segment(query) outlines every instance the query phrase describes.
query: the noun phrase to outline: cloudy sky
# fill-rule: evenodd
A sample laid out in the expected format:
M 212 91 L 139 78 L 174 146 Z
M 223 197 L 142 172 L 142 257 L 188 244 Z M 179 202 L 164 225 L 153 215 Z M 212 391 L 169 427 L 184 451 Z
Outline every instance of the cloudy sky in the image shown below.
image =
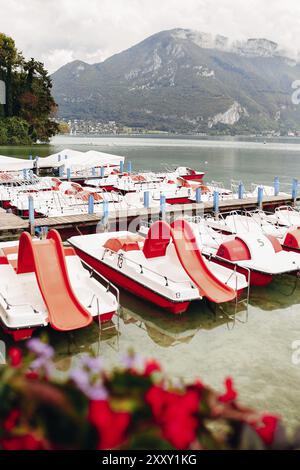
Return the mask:
M 265 37 L 275 41 L 293 53 L 300 49 L 299 39 L 300 25 L 300 0 L 91 0 L 0 0 L 0 31 L 13 36 L 19 49 L 23 50 L 25 56 L 43 60 L 51 72 L 70 61 L 80 59 L 90 63 L 99 62 L 112 55 L 131 46 L 158 31 L 175 27 L 190 28 L 205 32 L 220 33 L 233 39 L 253 37 Z

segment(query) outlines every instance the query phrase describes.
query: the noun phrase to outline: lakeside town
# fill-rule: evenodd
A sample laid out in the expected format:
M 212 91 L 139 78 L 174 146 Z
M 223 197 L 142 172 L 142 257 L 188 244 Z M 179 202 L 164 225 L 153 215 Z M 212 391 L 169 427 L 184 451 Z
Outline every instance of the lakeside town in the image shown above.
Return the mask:
M 161 131 L 152 129 L 148 129 L 140 127 L 129 127 L 115 121 L 108 121 L 106 122 L 94 120 L 74 119 L 66 119 L 62 118 L 59 122 L 60 126 L 60 134 L 67 134 L 75 136 L 96 135 L 149 135 L 153 134 L 166 135 L 171 134 L 176 135 L 180 135 L 180 132 L 175 132 Z M 276 130 L 265 131 L 255 134 L 249 134 L 248 137 L 264 137 L 268 138 L 277 137 L 300 137 L 300 130 L 291 129 L 283 132 Z M 223 135 L 225 134 L 212 130 L 209 132 L 194 132 L 190 131 L 185 134 L 204 137 L 207 136 L 214 136 Z M 231 133 L 227 133 L 227 135 L 235 135 L 232 131 Z

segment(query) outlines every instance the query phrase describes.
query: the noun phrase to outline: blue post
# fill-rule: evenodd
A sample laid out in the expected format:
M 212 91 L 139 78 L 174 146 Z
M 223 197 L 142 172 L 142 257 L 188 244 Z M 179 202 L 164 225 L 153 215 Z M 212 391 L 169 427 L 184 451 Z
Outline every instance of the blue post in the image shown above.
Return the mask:
M 57 158 L 58 162 L 62 161 L 61 160 L 61 155 L 59 154 Z
M 67 168 L 67 178 L 69 182 L 71 179 L 71 168 Z
M 124 173 L 124 162 L 122 161 L 120 161 L 120 172 L 121 174 Z
M 102 167 L 101 166 L 100 173 L 101 178 L 103 178 L 105 174 L 105 169 L 106 168 Z
M 88 203 L 88 214 L 92 215 L 93 213 L 94 215 L 94 197 L 91 193 L 89 196 Z
M 263 186 L 259 186 L 258 189 L 258 195 L 257 202 L 260 209 L 262 209 L 263 199 L 263 194 L 264 190 Z
M 63 177 L 64 173 L 64 169 L 65 169 L 64 165 L 61 165 L 59 168 L 59 176 L 60 178 Z
M 33 157 L 32 155 L 29 155 L 29 160 L 32 161 Z
M 296 202 L 298 195 L 298 179 L 294 178 L 293 180 L 292 187 L 292 197 L 294 202 Z
M 238 188 L 238 197 L 239 199 L 243 199 L 244 195 L 244 186 L 242 182 L 240 182 Z
M 109 212 L 109 202 L 105 200 L 103 202 L 103 218 L 106 219 L 108 218 Z
M 96 176 L 96 169 L 94 166 L 92 169 L 92 176 Z
M 128 173 L 131 174 L 132 172 L 132 162 L 130 161 L 128 161 Z
M 45 226 L 46 227 L 41 227 L 41 235 L 42 239 L 45 239 L 46 238 L 49 231 L 49 227 Z
M 160 195 L 160 213 L 162 217 L 164 217 L 166 209 L 166 196 L 162 195 Z
M 274 182 L 274 195 L 277 196 L 279 195 L 280 190 L 280 186 L 279 177 L 275 177 Z
M 34 201 L 32 196 L 29 196 L 28 199 L 28 204 L 29 218 L 29 222 L 32 229 L 33 229 L 35 220 L 34 207 Z
M 196 188 L 196 203 L 201 203 L 201 197 L 202 195 L 201 188 Z
M 218 191 L 214 191 L 213 196 L 213 208 L 215 215 L 219 213 L 219 193 Z
M 23 169 L 23 179 L 26 180 L 27 178 L 27 169 Z
M 149 208 L 150 204 L 150 195 L 149 191 L 145 191 L 144 194 L 144 206 L 145 208 Z

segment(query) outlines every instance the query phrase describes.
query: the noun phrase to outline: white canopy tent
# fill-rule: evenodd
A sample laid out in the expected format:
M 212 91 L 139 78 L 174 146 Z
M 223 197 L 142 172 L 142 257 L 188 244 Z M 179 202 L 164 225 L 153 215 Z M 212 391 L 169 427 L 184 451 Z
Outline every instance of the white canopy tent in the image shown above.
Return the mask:
M 66 170 L 67 168 L 78 169 L 87 169 L 95 167 L 115 166 L 119 166 L 121 161 L 124 162 L 125 158 L 121 156 L 118 156 L 96 151 L 81 152 L 74 150 L 69 149 L 65 149 L 57 153 L 44 158 L 40 158 L 38 161 L 38 168 L 59 168 L 60 166 L 64 166 Z
M 108 166 L 106 165 L 115 166 L 119 166 L 122 161 L 124 164 L 125 158 L 126 157 L 106 153 L 92 150 L 85 153 L 86 156 L 100 162 L 104 162 L 96 166 Z
M 39 158 L 38 163 L 38 167 L 41 168 L 56 168 L 61 166 L 65 164 L 65 161 L 70 161 L 77 158 L 81 158 L 83 154 L 83 152 L 81 152 L 74 150 L 69 149 L 65 149 L 61 151 L 44 158 Z
M 31 160 L 27 160 L 20 158 L 16 158 L 5 156 L 0 156 L 0 171 L 10 172 L 15 171 L 21 171 L 24 169 L 33 169 L 33 161 Z

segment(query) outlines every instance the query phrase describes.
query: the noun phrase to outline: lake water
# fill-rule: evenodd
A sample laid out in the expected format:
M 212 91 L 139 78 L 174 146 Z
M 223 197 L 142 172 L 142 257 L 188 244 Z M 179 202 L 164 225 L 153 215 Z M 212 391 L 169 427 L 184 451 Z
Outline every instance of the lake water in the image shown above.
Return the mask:
M 134 171 L 149 170 L 158 171 L 179 166 L 190 166 L 205 170 L 209 180 L 223 181 L 228 185 L 231 179 L 238 180 L 243 179 L 246 184 L 254 182 L 263 184 L 272 183 L 275 176 L 280 176 L 283 185 L 290 184 L 292 178 L 300 175 L 300 139 L 254 139 L 250 141 L 233 138 L 221 139 L 199 139 L 188 137 L 169 138 L 165 137 L 104 137 L 100 138 L 59 136 L 54 139 L 52 145 L 42 145 L 30 147 L 0 147 L 0 154 L 27 158 L 30 154 L 41 157 L 61 151 L 65 148 L 72 148 L 83 152 L 92 149 L 127 157 L 126 159 L 132 161 Z
M 158 359 L 170 375 L 187 380 L 197 377 L 214 387 L 221 389 L 224 378 L 229 375 L 234 378 L 242 402 L 256 408 L 280 414 L 290 429 L 294 429 L 300 422 L 298 411 L 300 407 L 300 365 L 292 364 L 293 342 L 300 339 L 300 281 L 295 288 L 296 278 L 286 276 L 277 278 L 268 288 L 251 288 L 248 322 L 242 307 L 234 322 L 230 319 L 231 307 L 227 307 L 226 312 L 217 311 L 216 316 L 204 302 L 196 302 L 185 315 L 177 318 L 121 291 L 121 303 L 123 307 L 118 336 L 116 327 L 103 333 L 100 345 L 100 353 L 109 365 L 118 364 L 120 355 L 132 348 L 144 356 Z M 272 183 L 274 176 L 280 176 L 282 183 L 289 183 L 293 177 L 300 177 L 300 140 L 296 140 L 239 141 L 232 139 L 199 140 L 188 138 L 121 138 L 107 137 L 103 138 L 57 137 L 51 146 L 36 146 L 32 148 L 0 148 L 0 154 L 25 157 L 30 154 L 42 156 L 68 148 L 83 150 L 93 149 L 124 156 L 133 162 L 134 170 L 155 170 L 182 165 L 206 170 L 208 180 L 214 179 L 229 183 L 230 179 L 241 179 L 246 183 Z M 80 331 L 68 336 L 52 331 L 49 336 L 57 351 L 57 365 L 61 371 L 65 371 L 80 352 L 91 350 L 98 351 L 98 327 L 94 325 L 84 331 Z

